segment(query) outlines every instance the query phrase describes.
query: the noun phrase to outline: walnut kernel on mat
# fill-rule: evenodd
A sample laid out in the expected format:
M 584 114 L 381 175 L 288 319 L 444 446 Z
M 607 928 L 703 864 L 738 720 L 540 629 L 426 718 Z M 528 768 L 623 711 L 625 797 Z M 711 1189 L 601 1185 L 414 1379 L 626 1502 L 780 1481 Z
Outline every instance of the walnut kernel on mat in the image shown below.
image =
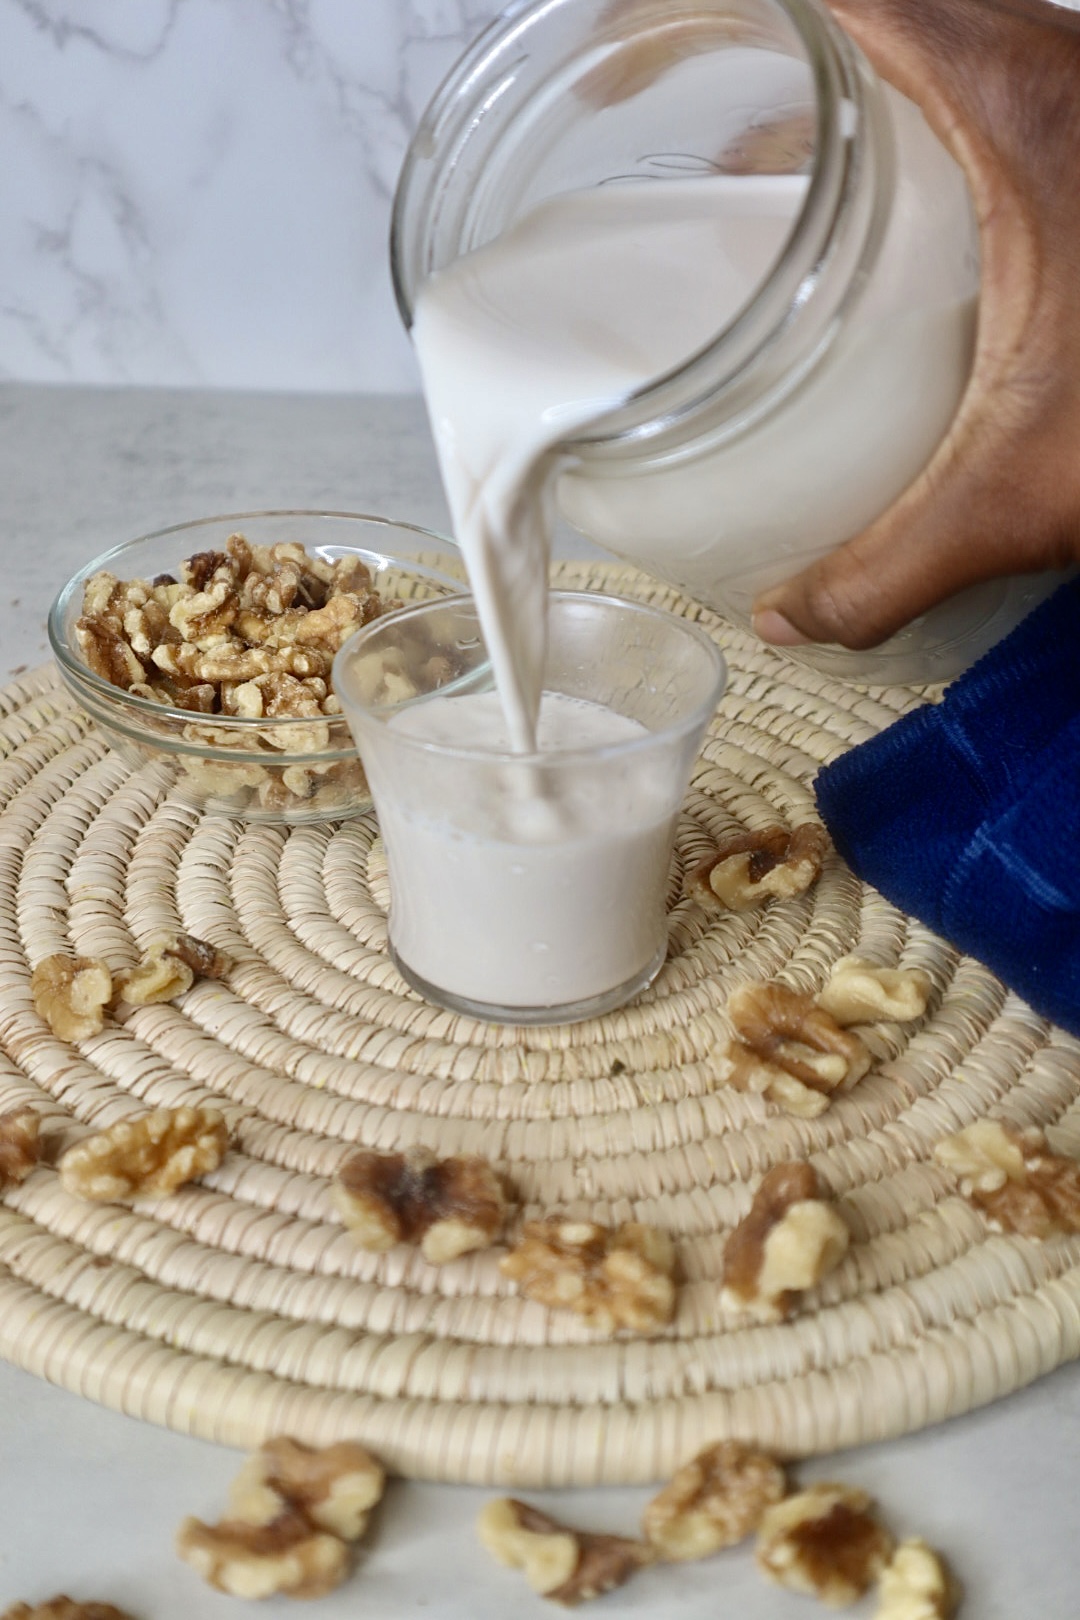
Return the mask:
M 929 976 L 919 969 L 885 969 L 855 956 L 847 956 L 836 963 L 826 984 L 817 997 L 817 1003 L 842 1026 L 883 1021 L 908 1022 L 921 1018 L 925 1013 L 932 985 Z
M 726 1242 L 723 1261 L 723 1296 L 726 1303 L 768 1319 L 784 1318 L 797 1309 L 803 1292 L 819 1283 L 842 1260 L 850 1241 L 849 1227 L 823 1193 L 814 1167 L 798 1161 L 778 1164 L 765 1173 L 746 1217 L 733 1229 Z
M 340 1442 L 318 1450 L 286 1437 L 277 1437 L 267 1441 L 245 1464 L 229 1491 L 230 1518 L 254 1525 L 270 1524 L 288 1508 L 300 1512 L 316 1527 L 350 1543 L 359 1539 L 365 1531 L 371 1510 L 382 1497 L 386 1477 L 383 1468 L 359 1443 Z
M 1053 1153 L 1041 1131 L 1034 1127 L 1023 1130 L 985 1119 L 935 1144 L 933 1157 L 960 1179 L 961 1192 L 985 1214 L 992 1228 L 1038 1239 L 1080 1231 L 1080 1162 Z
M 583 1316 L 590 1325 L 610 1334 L 622 1330 L 646 1335 L 671 1322 L 675 1307 L 675 1250 L 669 1235 L 639 1223 L 628 1223 L 613 1229 L 595 1223 L 554 1219 L 526 1221 L 519 1241 L 500 1262 L 500 1271 L 516 1283 L 527 1297 L 551 1308 L 566 1309 Z
M 193 1517 L 185 1518 L 176 1535 L 176 1549 L 180 1557 L 217 1590 L 239 1597 L 254 1599 L 283 1594 L 295 1597 L 318 1597 L 337 1589 L 349 1571 L 350 1553 L 347 1544 L 334 1534 L 316 1529 L 302 1513 L 288 1509 L 268 1524 L 254 1525 L 234 1518 L 211 1526 Z
M 654 1561 L 657 1553 L 647 1544 L 615 1536 L 572 1530 L 521 1501 L 506 1498 L 489 1501 L 477 1520 L 477 1533 L 482 1544 L 502 1565 L 522 1569 L 531 1588 L 542 1596 L 567 1607 L 598 1597 L 625 1583 L 636 1571 Z
M 490 1245 L 501 1235 L 509 1208 L 500 1176 L 482 1158 L 456 1157 L 440 1160 L 427 1149 L 415 1148 L 394 1155 L 362 1150 L 342 1164 L 332 1188 L 334 1205 L 361 1248 L 380 1253 L 399 1243 L 418 1243 L 426 1260 L 438 1264 Z
M 952 1620 L 962 1595 L 959 1585 L 941 1558 L 921 1539 L 911 1539 L 900 1544 L 881 1577 L 879 1592 L 879 1606 L 874 1620 Z
M 17 1107 L 0 1114 L 0 1191 L 6 1186 L 22 1184 L 40 1160 L 40 1117 L 34 1110 L 24 1107 Z
M 60 1176 L 67 1192 L 92 1201 L 126 1202 L 136 1198 L 164 1195 L 217 1167 L 228 1149 L 229 1135 L 223 1114 L 212 1108 L 183 1107 L 175 1110 L 161 1108 L 135 1119 L 126 1119 L 70 1148 L 60 1161 Z
M 31 993 L 35 1009 L 59 1039 L 75 1042 L 100 1033 L 104 1025 L 104 1015 L 113 993 L 112 977 L 108 965 L 98 959 L 54 953 L 37 964 L 31 975 Z
M 879 1577 L 893 1554 L 893 1538 L 873 1515 L 871 1498 L 863 1491 L 833 1483 L 819 1483 L 788 1497 L 765 1512 L 759 1530 L 756 1551 L 757 1563 L 766 1576 L 778 1584 L 838 1606 L 856 1601 Z
M 703 1558 L 740 1541 L 756 1530 L 766 1509 L 782 1499 L 787 1488 L 783 1469 L 774 1459 L 735 1440 L 725 1440 L 707 1448 L 676 1472 L 671 1481 L 646 1506 L 641 1523 L 645 1537 L 664 1561 L 682 1561 Z
M 731 994 L 727 1010 L 737 1036 L 729 1045 L 727 1082 L 737 1089 L 764 1095 L 788 1112 L 804 1117 L 814 1117 L 826 1109 L 832 1093 L 849 1089 L 867 1072 L 872 1057 L 860 1037 L 842 1029 L 828 1013 L 815 1005 L 812 995 L 792 991 L 779 983 L 745 985 Z
M 819 878 L 829 841 L 823 827 L 807 823 L 791 830 L 779 825 L 755 832 L 740 832 L 720 841 L 716 851 L 694 868 L 686 883 L 689 896 L 708 908 L 724 907 L 737 912 L 749 909 L 774 898 L 791 898 L 806 891 Z
M 4 1611 L 0 1620 L 133 1620 L 130 1615 L 110 1604 L 91 1601 L 86 1602 L 76 1601 L 62 1594 L 50 1600 L 34 1605 L 19 1601 Z
M 119 998 L 135 1006 L 171 1001 L 191 988 L 196 978 L 223 979 L 231 964 L 229 958 L 209 943 L 187 933 L 179 933 L 154 941 L 135 967 L 116 976 L 116 992 Z

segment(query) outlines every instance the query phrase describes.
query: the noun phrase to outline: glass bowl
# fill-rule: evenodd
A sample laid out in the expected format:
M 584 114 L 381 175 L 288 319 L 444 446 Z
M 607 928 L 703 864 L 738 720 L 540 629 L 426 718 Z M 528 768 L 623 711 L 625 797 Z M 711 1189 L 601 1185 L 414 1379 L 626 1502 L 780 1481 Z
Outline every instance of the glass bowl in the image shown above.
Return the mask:
M 366 779 L 344 715 L 318 715 L 316 724 L 290 716 L 251 718 L 173 707 L 115 685 L 89 667 L 74 634 L 88 579 L 104 570 L 122 581 L 153 581 L 161 575 L 177 575 L 180 563 L 194 554 L 224 550 L 228 537 L 240 532 L 252 545 L 268 546 L 291 541 L 325 562 L 356 556 L 368 567 L 379 595 L 409 603 L 465 590 L 464 569 L 453 541 L 416 526 L 373 515 L 299 510 L 276 510 L 228 514 L 172 526 L 118 546 L 87 564 L 68 581 L 53 603 L 48 620 L 49 639 L 63 682 L 113 747 L 135 766 L 160 765 L 165 785 L 192 805 L 254 822 L 291 825 L 349 818 L 371 807 Z

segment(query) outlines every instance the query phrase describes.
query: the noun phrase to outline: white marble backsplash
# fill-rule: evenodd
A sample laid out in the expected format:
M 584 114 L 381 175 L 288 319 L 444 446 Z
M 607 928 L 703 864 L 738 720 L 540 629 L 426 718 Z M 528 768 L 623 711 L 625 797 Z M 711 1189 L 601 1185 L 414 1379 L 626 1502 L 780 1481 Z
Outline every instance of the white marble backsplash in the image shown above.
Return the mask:
M 0 378 L 310 390 L 412 390 L 418 374 L 390 292 L 387 245 L 390 200 L 403 151 L 431 92 L 461 50 L 500 9 L 500 0 L 0 0 Z

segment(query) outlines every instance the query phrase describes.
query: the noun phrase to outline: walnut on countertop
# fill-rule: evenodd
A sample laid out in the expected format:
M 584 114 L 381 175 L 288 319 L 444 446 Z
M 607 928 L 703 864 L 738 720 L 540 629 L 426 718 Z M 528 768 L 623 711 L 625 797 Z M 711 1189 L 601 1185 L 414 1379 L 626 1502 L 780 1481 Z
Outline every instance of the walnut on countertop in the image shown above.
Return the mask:
M 688 874 L 687 889 L 688 896 L 707 908 L 745 911 L 774 898 L 790 898 L 807 891 L 820 876 L 829 841 L 822 826 L 808 822 L 792 830 L 779 825 L 753 832 L 739 832 L 720 841 L 716 850 Z
M 742 1540 L 756 1530 L 766 1509 L 783 1498 L 787 1487 L 783 1468 L 770 1456 L 734 1440 L 724 1440 L 704 1450 L 677 1471 L 670 1482 L 645 1507 L 642 1522 L 643 1534 L 665 1562 L 701 1559 Z
M 526 1296 L 551 1308 L 566 1309 L 583 1316 L 590 1325 L 610 1334 L 622 1330 L 640 1334 L 652 1333 L 672 1320 L 675 1306 L 675 1250 L 669 1235 L 639 1223 L 627 1223 L 614 1229 L 595 1223 L 554 1218 L 525 1222 L 520 1240 L 500 1262 L 500 1270 L 518 1285 Z
M 50 1600 L 34 1605 L 19 1601 L 5 1610 L 0 1620 L 133 1620 L 130 1615 L 110 1604 L 93 1601 L 76 1601 L 64 1595 L 58 1595 Z
M 31 993 L 35 1009 L 61 1040 L 75 1042 L 100 1033 L 104 1026 L 104 1014 L 113 994 L 112 976 L 108 965 L 98 959 L 54 953 L 37 964 L 31 975 Z
M 68 1192 L 91 1201 L 128 1202 L 136 1198 L 166 1195 L 218 1166 L 229 1147 L 229 1132 L 223 1115 L 214 1108 L 183 1107 L 178 1109 L 159 1109 L 135 1119 L 125 1119 L 75 1145 L 64 1154 L 59 1166 L 62 1183 Z
M 764 1175 L 746 1217 L 733 1229 L 726 1242 L 723 1261 L 723 1296 L 725 1303 L 767 1319 L 782 1319 L 796 1311 L 804 1291 L 818 1284 L 842 1260 L 851 1240 L 848 1226 L 823 1193 L 814 1167 L 802 1161 L 779 1163 Z
M 883 968 L 855 956 L 847 956 L 836 963 L 826 984 L 817 997 L 817 1003 L 842 1026 L 883 1021 L 910 1022 L 921 1018 L 925 1013 L 932 986 L 929 976 L 921 970 Z
M 198 977 L 222 979 L 231 965 L 227 956 L 205 941 L 182 932 L 154 942 L 133 969 L 116 976 L 116 992 L 119 998 L 134 1006 L 169 1002 L 186 992 Z
M 505 1498 L 489 1501 L 479 1516 L 476 1529 L 481 1543 L 502 1565 L 522 1569 L 531 1588 L 542 1596 L 565 1606 L 575 1606 L 621 1586 L 637 1571 L 655 1561 L 656 1553 L 648 1544 L 616 1536 L 578 1531 L 567 1527 L 521 1501 Z
M 315 1528 L 303 1513 L 288 1508 L 269 1523 L 254 1525 L 235 1518 L 210 1526 L 193 1517 L 185 1518 L 176 1535 L 176 1549 L 180 1557 L 218 1591 L 253 1600 L 283 1593 L 296 1598 L 322 1596 L 336 1589 L 347 1576 L 350 1562 L 349 1547 L 338 1536 Z
M 938 1554 L 919 1538 L 901 1542 L 881 1577 L 878 1609 L 874 1620 L 951 1620 L 957 1610 L 962 1594 L 959 1584 Z
M 40 1117 L 34 1110 L 24 1107 L 17 1107 L 0 1114 L 0 1191 L 6 1186 L 20 1184 L 27 1178 L 39 1161 L 41 1152 L 40 1133 Z
M 358 1245 L 371 1252 L 384 1252 L 399 1243 L 419 1243 L 424 1258 L 435 1265 L 450 1261 L 468 1252 L 491 1245 L 501 1235 L 508 1213 L 508 1203 L 501 1178 L 485 1160 L 475 1157 L 453 1157 L 441 1161 L 427 1149 L 413 1148 L 404 1153 L 357 1152 L 343 1164 L 332 1187 L 333 1202 Z
M 991 1120 L 982 1120 L 934 1145 L 934 1158 L 959 1178 L 961 1192 L 984 1213 L 993 1229 L 1038 1239 L 1080 1231 L 1080 1162 L 1053 1153 L 1042 1131 L 1033 1127 L 1022 1130 Z
M 788 1112 L 810 1119 L 826 1110 L 833 1092 L 848 1090 L 866 1075 L 872 1056 L 859 1036 L 842 1029 L 827 1012 L 815 1005 L 813 996 L 791 990 L 779 983 L 747 984 L 730 995 L 727 1011 L 738 1037 L 729 1044 L 727 1082 L 737 1089 L 764 1095 Z
M 767 1578 L 791 1590 L 817 1597 L 826 1603 L 839 1606 L 855 1601 L 878 1580 L 893 1554 L 894 1539 L 873 1515 L 871 1498 L 861 1490 L 834 1483 L 819 1483 L 791 1496 L 765 1511 L 759 1530 L 755 1558 Z
M 343 1441 L 318 1449 L 283 1436 L 269 1439 L 247 1462 L 231 1486 L 229 1501 L 231 1518 L 258 1526 L 274 1522 L 288 1508 L 302 1513 L 316 1527 L 351 1543 L 363 1535 L 371 1511 L 381 1498 L 386 1476 L 380 1464 L 358 1443 Z

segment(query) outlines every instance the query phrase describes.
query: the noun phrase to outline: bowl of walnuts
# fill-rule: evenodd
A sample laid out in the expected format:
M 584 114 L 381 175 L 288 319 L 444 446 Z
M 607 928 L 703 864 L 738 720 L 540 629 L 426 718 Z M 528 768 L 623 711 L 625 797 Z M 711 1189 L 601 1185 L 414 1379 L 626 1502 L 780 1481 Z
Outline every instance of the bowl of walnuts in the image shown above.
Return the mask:
M 466 590 L 460 557 L 451 541 L 422 528 L 372 515 L 316 511 L 261 511 L 224 515 L 174 526 L 117 546 L 80 569 L 58 594 L 47 620 L 51 647 L 65 685 L 113 746 L 135 766 L 158 765 L 171 791 L 198 807 L 253 821 L 290 824 L 345 819 L 371 807 L 363 768 L 330 680 L 334 654 L 356 628 L 407 603 Z

